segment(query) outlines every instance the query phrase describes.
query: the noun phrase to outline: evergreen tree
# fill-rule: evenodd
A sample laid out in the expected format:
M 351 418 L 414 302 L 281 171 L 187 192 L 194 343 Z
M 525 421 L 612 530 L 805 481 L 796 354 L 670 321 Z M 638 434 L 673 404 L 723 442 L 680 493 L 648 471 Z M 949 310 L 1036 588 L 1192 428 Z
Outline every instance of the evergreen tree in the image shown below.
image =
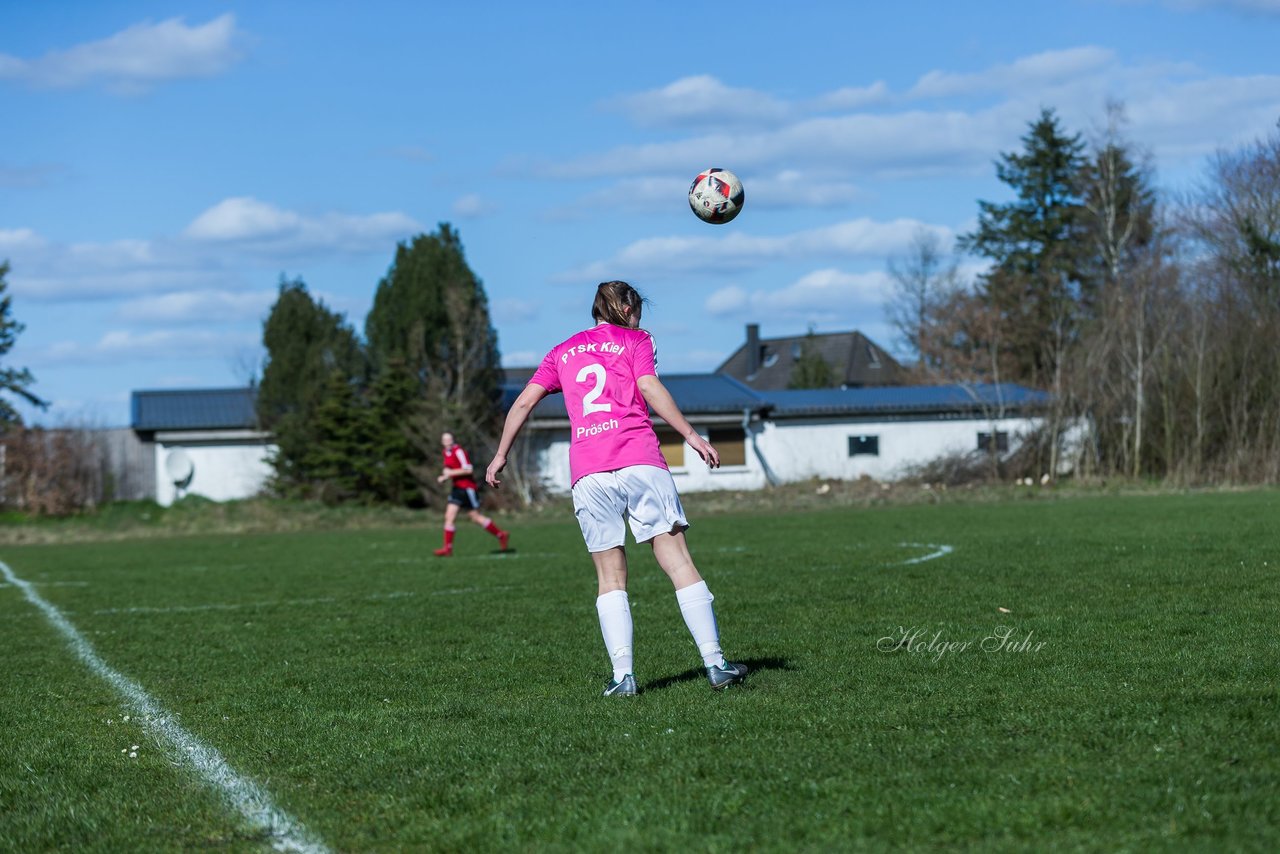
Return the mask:
M 301 279 L 290 281 L 281 278 L 278 298 L 264 324 L 264 345 L 268 353 L 257 398 L 257 414 L 262 427 L 274 433 L 278 450 L 274 459 L 277 488 L 287 493 L 307 494 L 320 474 L 315 470 L 318 448 L 329 439 L 317 423 L 317 416 L 322 404 L 355 407 L 359 396 L 345 393 L 334 398 L 334 388 L 359 389 L 367 377 L 366 359 L 355 333 L 342 315 L 331 311 L 321 302 L 313 299 Z M 332 468 L 323 468 L 325 478 L 332 475 Z
M 1109 103 L 1106 133 L 1094 144 L 1090 157 L 1082 166 L 1079 180 L 1083 213 L 1081 223 L 1087 238 L 1081 272 L 1082 277 L 1093 284 L 1091 296 L 1099 296 L 1101 291 L 1121 284 L 1126 272 L 1142 258 L 1156 237 L 1156 193 L 1153 187 L 1151 167 L 1123 136 L 1124 110 L 1120 103 Z M 1090 316 L 1096 315 L 1096 306 L 1090 305 Z
M 434 234 L 418 236 L 397 246 L 393 264 L 378 286 L 373 306 L 366 321 L 366 336 L 373 365 L 380 378 L 387 372 L 403 372 L 418 387 L 411 398 L 395 397 L 406 405 L 402 412 L 387 411 L 384 415 L 409 431 L 416 452 L 408 467 L 424 474 L 438 452 L 439 434 L 447 430 L 468 439 L 471 452 L 479 460 L 500 429 L 500 368 L 497 337 L 490 320 L 487 297 L 482 284 L 466 262 L 459 234 L 443 222 Z M 434 491 L 434 476 L 422 483 Z
M 0 358 L 8 353 L 25 327 L 11 317 L 11 298 L 7 293 L 7 284 L 5 280 L 10 268 L 8 262 L 0 262 Z M 27 368 L 0 367 L 0 391 L 11 393 L 39 408 L 47 408 L 47 403 L 30 391 L 35 379 Z M 5 433 L 8 427 L 21 423 L 21 418 L 15 406 L 0 396 L 0 434 Z
M 831 388 L 836 384 L 836 376 L 831 366 L 820 353 L 817 346 L 815 332 L 811 326 L 801 346 L 800 355 L 796 360 L 789 379 L 788 388 L 797 389 Z
M 304 497 L 317 498 L 331 504 L 369 498 L 364 475 L 365 462 L 370 454 L 360 390 L 340 369 L 330 371 L 322 386 L 321 393 L 308 422 L 309 441 L 298 449 L 296 471 L 301 474 L 291 491 Z
M 981 292 L 998 316 L 1010 380 L 1047 384 L 1060 366 L 1063 352 L 1076 333 L 1080 310 L 1091 302 L 1094 284 L 1081 277 L 1081 253 L 1086 251 L 1080 191 L 1084 144 L 1078 135 L 1067 136 L 1053 111 L 1045 108 L 1024 137 L 1022 153 L 1004 153 L 996 165 L 997 177 L 1014 191 L 1015 201 L 1001 204 L 981 200 L 978 228 L 960 239 L 961 248 L 991 260 L 994 266 L 981 280 Z
M 403 413 L 412 411 L 421 393 L 417 382 L 402 360 L 392 359 L 377 375 L 368 391 L 363 413 L 364 422 L 363 435 L 370 451 L 362 457 L 362 482 L 365 490 L 376 500 L 392 504 L 412 506 L 422 504 L 423 495 L 418 483 L 418 476 L 433 483 L 438 467 L 431 456 L 430 474 L 422 470 L 427 463 L 412 440 L 412 427 L 403 421 Z

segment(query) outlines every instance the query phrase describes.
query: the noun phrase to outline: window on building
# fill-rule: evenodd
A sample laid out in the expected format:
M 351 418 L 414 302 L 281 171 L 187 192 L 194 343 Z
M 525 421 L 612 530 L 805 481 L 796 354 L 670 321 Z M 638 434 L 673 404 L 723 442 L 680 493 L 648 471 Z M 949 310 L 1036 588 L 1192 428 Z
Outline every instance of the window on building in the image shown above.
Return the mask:
M 879 456 L 879 439 L 878 435 L 848 436 L 848 453 L 850 457 L 862 455 Z
M 683 437 L 669 426 L 655 426 L 655 431 L 659 439 L 661 451 L 668 466 L 673 469 L 685 468 L 685 455 L 686 445 Z
M 744 430 L 739 426 L 723 426 L 721 427 L 711 427 L 708 432 L 708 439 L 718 452 L 722 466 L 746 466 L 746 444 Z
M 977 450 L 989 453 L 992 449 L 992 434 L 987 432 L 979 432 L 977 435 Z M 997 431 L 994 435 L 995 451 L 1001 453 L 1008 451 L 1008 433 L 1005 431 Z

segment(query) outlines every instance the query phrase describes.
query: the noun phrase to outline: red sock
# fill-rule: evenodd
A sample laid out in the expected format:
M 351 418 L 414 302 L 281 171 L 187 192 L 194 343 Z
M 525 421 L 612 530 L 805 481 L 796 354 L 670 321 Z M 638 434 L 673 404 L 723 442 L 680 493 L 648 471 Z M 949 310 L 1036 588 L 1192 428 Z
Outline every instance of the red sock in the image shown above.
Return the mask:
M 450 528 L 446 528 L 444 531 L 444 547 L 451 550 L 456 529 Z
M 501 535 L 503 533 L 496 525 L 491 519 L 484 529 L 496 537 Z

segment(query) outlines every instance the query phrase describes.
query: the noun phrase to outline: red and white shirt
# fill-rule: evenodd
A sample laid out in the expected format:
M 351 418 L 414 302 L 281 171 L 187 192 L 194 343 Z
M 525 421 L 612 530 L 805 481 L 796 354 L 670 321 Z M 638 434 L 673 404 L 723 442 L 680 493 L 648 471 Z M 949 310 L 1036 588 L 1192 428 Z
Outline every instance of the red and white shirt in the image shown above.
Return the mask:
M 466 452 L 460 445 L 454 444 L 443 451 L 444 468 L 449 469 L 469 468 L 472 464 Z M 454 487 L 467 489 L 473 489 L 477 487 L 477 483 L 472 474 L 455 475 L 451 478 Z

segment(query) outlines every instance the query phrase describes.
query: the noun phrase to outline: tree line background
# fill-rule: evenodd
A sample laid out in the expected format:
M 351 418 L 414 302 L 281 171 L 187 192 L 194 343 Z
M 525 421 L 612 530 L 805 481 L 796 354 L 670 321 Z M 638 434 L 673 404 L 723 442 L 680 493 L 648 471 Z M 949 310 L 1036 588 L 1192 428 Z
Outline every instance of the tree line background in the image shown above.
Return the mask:
M 1078 476 L 1149 478 L 1178 483 L 1276 483 L 1280 473 L 1280 131 L 1210 157 L 1198 184 L 1178 194 L 1158 190 L 1150 156 L 1126 137 L 1123 106 L 1108 105 L 1104 127 L 1090 137 L 1068 131 L 1050 108 L 1030 122 L 1019 150 L 999 154 L 994 168 L 1013 198 L 1004 202 L 978 201 L 978 225 L 949 250 L 933 232 L 921 231 L 887 266 L 894 287 L 886 308 L 916 383 L 1017 383 L 1052 392 L 1044 428 L 1021 455 L 1026 473 L 1071 470 Z M 309 293 L 303 280 L 283 278 L 262 332 L 266 356 L 258 386 L 258 420 L 277 439 L 272 490 L 286 497 L 421 506 L 439 492 L 440 432 L 453 431 L 479 461 L 487 459 L 502 424 L 500 356 L 483 285 L 467 264 L 459 235 L 446 223 L 398 245 L 361 332 Z M 39 512 L 67 512 L 100 501 L 105 488 L 91 484 L 93 442 L 73 432 L 26 428 L 4 393 L 41 407 L 30 372 L 3 363 L 23 326 L 12 317 L 4 264 L 0 264 L 0 502 Z M 792 382 L 799 387 L 830 386 L 837 374 L 807 347 Z M 516 495 L 534 497 L 535 478 L 515 460 Z M 967 281 L 960 270 L 964 255 L 982 261 L 983 271 Z M 1008 473 L 993 455 L 990 473 Z
M 264 324 L 265 361 L 257 398 L 258 421 L 277 438 L 272 489 L 280 495 L 331 502 L 357 501 L 415 506 L 427 505 L 441 491 L 435 477 L 442 471 L 440 433 L 451 431 L 477 461 L 487 459 L 501 427 L 501 371 L 497 335 L 492 326 L 484 286 L 467 264 L 458 233 L 445 223 L 436 232 L 398 245 L 390 268 L 378 285 L 361 337 L 345 318 L 311 296 L 302 280 L 281 280 L 277 299 Z
M 1198 184 L 1178 195 L 1158 192 L 1150 157 L 1126 138 L 1122 105 L 1111 104 L 1102 130 L 1090 141 L 1065 129 L 1052 110 L 1044 110 L 1022 138 L 1022 150 L 999 155 L 995 172 L 1015 197 L 1007 203 L 980 201 L 977 228 L 959 239 L 957 249 L 990 263 L 972 282 L 962 281 L 957 257 L 947 255 L 936 238 L 923 232 L 888 267 L 895 289 L 887 309 L 921 381 L 1022 383 L 1052 392 L 1052 403 L 1035 452 L 1042 471 L 1057 472 L 1063 453 L 1070 453 L 1075 474 L 1164 479 L 1176 483 L 1274 483 L 1280 480 L 1280 132 L 1211 157 Z M 1067 426 L 1083 422 L 1089 427 L 1083 445 L 1066 447 Z

